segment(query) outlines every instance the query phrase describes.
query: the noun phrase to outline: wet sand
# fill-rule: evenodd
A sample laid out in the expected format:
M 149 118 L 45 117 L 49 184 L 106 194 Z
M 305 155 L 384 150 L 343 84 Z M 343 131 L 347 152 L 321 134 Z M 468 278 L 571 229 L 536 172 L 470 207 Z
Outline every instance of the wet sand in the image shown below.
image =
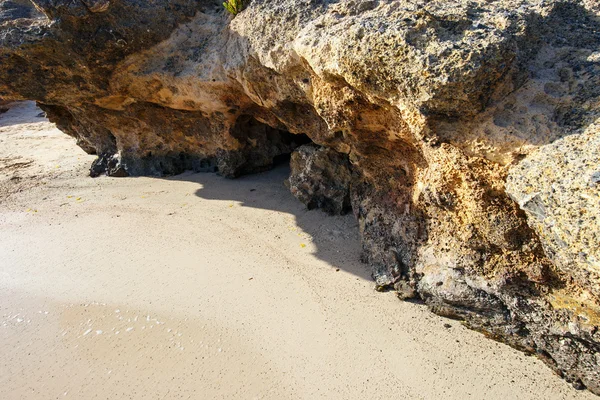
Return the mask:
M 482 399 L 595 399 L 590 393 L 574 390 L 539 361 L 464 328 L 459 322 L 437 317 L 421 305 L 399 301 L 392 293 L 375 293 L 368 271 L 359 261 L 360 245 L 353 217 L 329 217 L 319 211 L 307 211 L 285 189 L 286 167 L 232 181 L 213 174 L 185 174 L 170 178 L 87 178 L 87 169 L 93 158 L 75 146 L 74 141 L 42 118 L 31 103 L 20 103 L 0 117 L 0 386 L 0 399 Z

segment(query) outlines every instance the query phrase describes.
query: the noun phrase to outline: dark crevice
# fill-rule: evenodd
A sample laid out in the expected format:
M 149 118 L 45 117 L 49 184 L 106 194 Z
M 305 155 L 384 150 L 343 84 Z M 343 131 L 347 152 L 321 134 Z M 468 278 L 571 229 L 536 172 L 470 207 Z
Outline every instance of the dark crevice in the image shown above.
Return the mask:
M 287 131 L 275 128 L 261 122 L 249 115 L 242 115 L 237 120 L 235 125 L 231 131 L 231 135 L 238 141 L 241 149 L 233 151 L 222 151 L 217 155 L 220 174 L 230 178 L 267 171 L 277 165 L 289 160 L 291 154 L 295 149 L 304 144 L 312 142 L 305 134 L 293 134 Z

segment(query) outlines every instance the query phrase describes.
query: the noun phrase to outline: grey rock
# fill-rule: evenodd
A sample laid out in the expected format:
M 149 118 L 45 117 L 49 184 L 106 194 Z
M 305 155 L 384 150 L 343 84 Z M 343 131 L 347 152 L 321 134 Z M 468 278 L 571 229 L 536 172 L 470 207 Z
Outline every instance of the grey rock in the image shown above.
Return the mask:
M 303 145 L 292 153 L 290 165 L 291 169 L 291 175 L 289 179 L 289 187 L 293 195 L 305 204 L 310 209 L 319 208 L 333 215 L 339 215 L 344 214 L 351 210 L 350 199 L 350 187 L 352 176 L 348 156 L 337 152 L 329 148 L 313 145 Z

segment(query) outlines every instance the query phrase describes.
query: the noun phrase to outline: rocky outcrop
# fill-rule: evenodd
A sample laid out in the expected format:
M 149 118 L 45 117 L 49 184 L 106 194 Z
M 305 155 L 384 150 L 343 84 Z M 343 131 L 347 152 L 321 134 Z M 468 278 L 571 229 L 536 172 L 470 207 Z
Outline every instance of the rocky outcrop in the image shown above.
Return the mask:
M 597 297 L 600 293 L 600 125 L 596 123 L 590 125 L 580 134 L 576 134 L 565 137 L 541 148 L 513 167 L 508 176 L 506 187 L 508 193 L 527 214 L 529 224 L 533 227 L 541 241 L 547 254 L 561 271 L 575 280 L 580 286 L 588 287 L 591 293 Z
M 291 169 L 291 175 L 287 183 L 293 195 L 301 201 L 310 209 L 319 208 L 333 215 L 345 214 L 351 210 L 350 187 L 352 180 L 351 167 L 347 155 L 328 148 L 312 144 L 301 146 L 292 153 L 290 165 Z
M 322 207 L 335 214 L 351 209 L 358 221 L 363 242 L 363 258 L 372 268 L 378 289 L 396 288 L 403 298 L 419 297 L 436 313 L 460 320 L 491 337 L 539 356 L 569 381 L 600 394 L 600 304 L 598 261 L 598 119 L 600 115 L 600 8 L 596 1 L 520 0 L 483 1 L 367 0 L 336 1 L 304 0 L 254 0 L 234 19 L 214 0 L 33 0 L 34 7 L 23 1 L 0 1 L 0 98 L 36 100 L 58 127 L 77 139 L 82 148 L 99 156 L 91 173 L 121 176 L 174 174 L 186 169 L 216 171 L 231 177 L 262 170 L 293 150 L 290 190 L 309 207 Z

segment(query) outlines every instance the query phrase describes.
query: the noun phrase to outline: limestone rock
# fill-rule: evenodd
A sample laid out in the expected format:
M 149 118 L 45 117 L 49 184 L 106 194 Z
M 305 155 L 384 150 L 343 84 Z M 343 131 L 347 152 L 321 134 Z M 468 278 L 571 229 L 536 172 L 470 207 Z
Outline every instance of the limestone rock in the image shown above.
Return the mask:
M 335 2 L 315 0 L 254 0 L 233 19 L 216 0 L 31 0 L 0 0 L 0 97 L 11 100 L 35 99 L 59 128 L 75 138 L 85 151 L 99 155 L 91 174 L 134 175 L 174 174 L 187 169 L 218 172 L 231 177 L 263 170 L 309 140 L 315 143 L 292 154 L 291 190 L 310 207 L 319 206 L 336 213 L 352 208 L 362 236 L 363 260 L 371 266 L 377 285 L 420 297 L 435 313 L 464 320 L 465 325 L 540 357 L 567 380 L 600 394 L 600 307 L 597 258 L 598 113 L 600 101 L 600 5 L 594 0 L 475 0 L 352 0 Z
M 331 149 L 314 145 L 304 145 L 295 150 L 291 157 L 291 175 L 289 179 L 289 186 L 292 194 L 305 204 L 310 209 L 319 208 L 333 215 L 346 213 L 351 210 L 350 199 L 350 192 L 351 172 L 348 157 Z
M 507 182 L 507 191 L 527 214 L 529 223 L 533 227 L 540 238 L 548 255 L 561 270 L 595 295 L 600 295 L 600 124 L 592 124 L 582 133 L 565 137 L 550 144 L 543 146 L 511 169 Z
M 91 12 L 102 12 L 107 11 L 110 5 L 110 0 L 82 0 L 83 2 Z

